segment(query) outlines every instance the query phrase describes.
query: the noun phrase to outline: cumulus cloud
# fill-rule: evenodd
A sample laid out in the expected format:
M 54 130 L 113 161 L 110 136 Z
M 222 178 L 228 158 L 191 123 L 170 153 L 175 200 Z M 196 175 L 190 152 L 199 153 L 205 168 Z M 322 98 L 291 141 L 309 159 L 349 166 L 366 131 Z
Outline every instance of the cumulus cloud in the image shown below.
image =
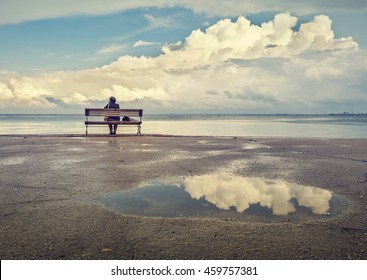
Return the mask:
M 164 59 L 176 60 L 171 57 L 172 55 L 182 61 L 186 58 L 188 63 L 201 65 L 204 63 L 213 63 L 230 59 L 252 59 L 262 57 L 287 57 L 299 54 L 308 50 L 315 50 L 319 51 L 340 49 L 357 48 L 359 45 L 350 38 L 343 38 L 339 40 L 335 40 L 330 18 L 324 15 L 316 16 L 312 22 L 302 24 L 297 32 L 291 29 L 297 24 L 297 18 L 286 14 L 277 14 L 272 22 L 263 23 L 261 26 L 254 25 L 244 17 L 239 17 L 237 21 L 233 22 L 229 19 L 225 19 L 206 29 L 206 31 L 194 30 L 186 40 L 184 47 L 180 50 L 171 53 L 169 49 L 163 49 L 166 55 Z
M 162 100 L 167 97 L 167 93 L 162 89 L 158 88 L 150 88 L 146 89 L 134 88 L 128 88 L 121 85 L 112 85 L 111 87 L 102 89 L 101 94 L 106 97 L 111 96 L 115 96 L 118 100 L 122 100 L 125 102 L 130 102 L 147 98 L 153 98 L 157 99 Z
M 47 97 L 51 96 L 52 92 L 43 85 L 43 83 L 33 82 L 34 80 L 31 78 L 24 78 L 20 79 L 10 79 L 9 83 L 0 82 L 0 97 L 1 103 L 0 107 L 7 107 L 12 104 L 16 101 L 17 106 L 22 107 L 48 108 L 54 108 L 57 106 L 55 104 L 51 103 L 47 100 Z
M 12 90 L 4 83 L 0 82 L 0 99 L 2 102 L 15 99 L 14 98 L 14 94 Z
M 88 100 L 88 98 L 84 95 L 77 92 L 74 93 L 68 97 L 60 99 L 65 103 L 68 104 L 83 104 L 87 102 Z
M 307 186 L 302 186 L 281 181 L 276 181 L 270 182 L 257 178 L 248 178 L 237 176 L 232 176 L 228 174 L 222 173 L 223 174 L 195 176 L 184 179 L 183 188 L 188 192 L 192 198 L 197 199 L 203 198 L 221 209 L 229 210 L 231 207 L 235 207 L 238 212 L 243 212 L 252 205 L 257 204 L 272 209 L 274 215 L 285 215 L 295 212 L 296 208 L 291 199 L 296 199 L 299 205 L 310 208 L 314 214 L 325 214 L 330 208 L 329 202 L 332 196 L 331 192 L 323 189 Z
M 162 47 L 162 54 L 156 57 L 146 57 L 122 56 L 110 64 L 97 68 L 80 71 L 56 72 L 37 77 L 16 77 L 9 80 L 0 79 L 1 107 L 6 107 L 19 98 L 26 106 L 55 107 L 50 98 L 57 99 L 67 104 L 80 104 L 84 106 L 96 101 L 105 101 L 109 95 L 114 95 L 128 106 L 131 102 L 143 104 L 147 109 L 158 108 L 159 112 L 178 110 L 228 110 L 242 112 L 252 109 L 265 110 L 289 110 L 294 107 L 295 112 L 300 109 L 309 111 L 316 104 L 332 102 L 341 103 L 347 100 L 358 103 L 366 102 L 364 77 L 367 71 L 366 54 L 358 49 L 358 45 L 351 37 L 343 38 L 335 38 L 330 18 L 324 15 L 316 16 L 312 21 L 301 24 L 296 30 L 297 18 L 288 14 L 278 14 L 272 21 L 257 25 L 252 24 L 249 20 L 241 16 L 234 22 L 229 19 L 223 19 L 204 30 L 194 30 L 184 41 Z M 117 48 L 106 48 L 105 51 L 112 51 Z M 145 44 L 142 40 L 138 45 Z

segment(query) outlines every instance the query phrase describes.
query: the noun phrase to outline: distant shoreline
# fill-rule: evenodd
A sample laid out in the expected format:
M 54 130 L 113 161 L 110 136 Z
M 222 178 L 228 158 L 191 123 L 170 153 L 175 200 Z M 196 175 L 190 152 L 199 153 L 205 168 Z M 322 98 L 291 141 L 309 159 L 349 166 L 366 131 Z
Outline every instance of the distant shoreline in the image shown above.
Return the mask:
M 354 139 L 367 138 L 367 115 L 335 114 L 320 115 L 314 114 L 302 115 L 280 114 L 161 114 L 147 114 L 143 116 L 142 134 L 147 135 L 203 136 L 246 137 L 281 137 L 304 138 Z M 83 135 L 85 131 L 85 116 L 80 114 L 39 114 L 35 115 L 29 114 L 0 114 L 0 135 L 70 135 Z M 124 135 L 137 133 L 135 128 L 121 127 L 118 133 Z M 91 134 L 105 134 L 109 127 L 92 127 Z
M 311 114 L 303 113 L 298 114 L 290 113 L 177 113 L 155 114 L 144 114 L 144 116 L 165 116 L 174 118 L 177 117 L 185 117 L 192 116 L 197 117 L 204 116 L 202 117 L 208 116 L 206 117 L 215 116 L 271 116 L 275 116 L 306 117 L 313 117 L 318 116 L 322 117 L 333 116 L 346 116 L 344 117 L 353 116 L 360 116 L 367 117 L 367 113 L 356 113 L 344 112 L 342 113 L 321 113 L 317 114 L 309 113 Z M 23 114 L 15 113 L 1 113 L 0 116 L 79 116 L 84 117 L 84 114 L 80 113 L 81 114 L 73 113 L 58 113 L 54 114 L 46 113 L 21 113 Z

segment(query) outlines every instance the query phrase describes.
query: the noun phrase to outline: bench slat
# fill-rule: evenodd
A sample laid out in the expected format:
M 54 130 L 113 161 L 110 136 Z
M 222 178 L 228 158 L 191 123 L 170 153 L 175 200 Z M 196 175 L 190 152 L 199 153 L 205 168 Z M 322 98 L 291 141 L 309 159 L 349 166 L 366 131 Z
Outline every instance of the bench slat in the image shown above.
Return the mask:
M 139 121 L 85 121 L 85 124 L 88 125 L 103 125 L 112 124 L 129 125 L 139 125 L 143 123 Z
M 95 108 L 97 109 L 91 108 L 86 108 L 85 111 L 85 116 L 123 116 L 121 117 L 125 116 L 142 117 L 143 115 L 143 110 L 141 109 L 103 109 Z

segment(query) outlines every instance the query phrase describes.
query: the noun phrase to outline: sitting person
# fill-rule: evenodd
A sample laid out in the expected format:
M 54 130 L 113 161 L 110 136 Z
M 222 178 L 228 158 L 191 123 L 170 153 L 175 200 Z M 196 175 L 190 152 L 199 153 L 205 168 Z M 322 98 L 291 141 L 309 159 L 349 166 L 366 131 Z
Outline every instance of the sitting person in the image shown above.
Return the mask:
M 119 105 L 120 104 L 116 103 L 116 98 L 112 96 L 109 99 L 109 103 L 103 108 L 106 109 L 119 109 Z M 118 124 L 117 126 L 117 124 L 111 125 L 113 124 L 109 124 L 109 128 L 110 134 L 116 134 Z M 120 121 L 120 117 L 118 116 L 108 116 L 107 121 Z

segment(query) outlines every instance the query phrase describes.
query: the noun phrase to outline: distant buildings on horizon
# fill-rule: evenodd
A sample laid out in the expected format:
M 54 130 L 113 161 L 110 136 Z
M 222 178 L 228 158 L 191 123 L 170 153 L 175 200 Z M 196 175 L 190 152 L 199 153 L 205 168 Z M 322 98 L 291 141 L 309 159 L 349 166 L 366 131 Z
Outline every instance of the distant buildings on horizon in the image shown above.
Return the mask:
M 328 115 L 344 116 L 367 116 L 367 113 L 360 113 L 356 112 L 355 114 L 352 110 L 352 112 L 351 112 L 335 113 L 337 114 L 333 113 L 332 113 Z

